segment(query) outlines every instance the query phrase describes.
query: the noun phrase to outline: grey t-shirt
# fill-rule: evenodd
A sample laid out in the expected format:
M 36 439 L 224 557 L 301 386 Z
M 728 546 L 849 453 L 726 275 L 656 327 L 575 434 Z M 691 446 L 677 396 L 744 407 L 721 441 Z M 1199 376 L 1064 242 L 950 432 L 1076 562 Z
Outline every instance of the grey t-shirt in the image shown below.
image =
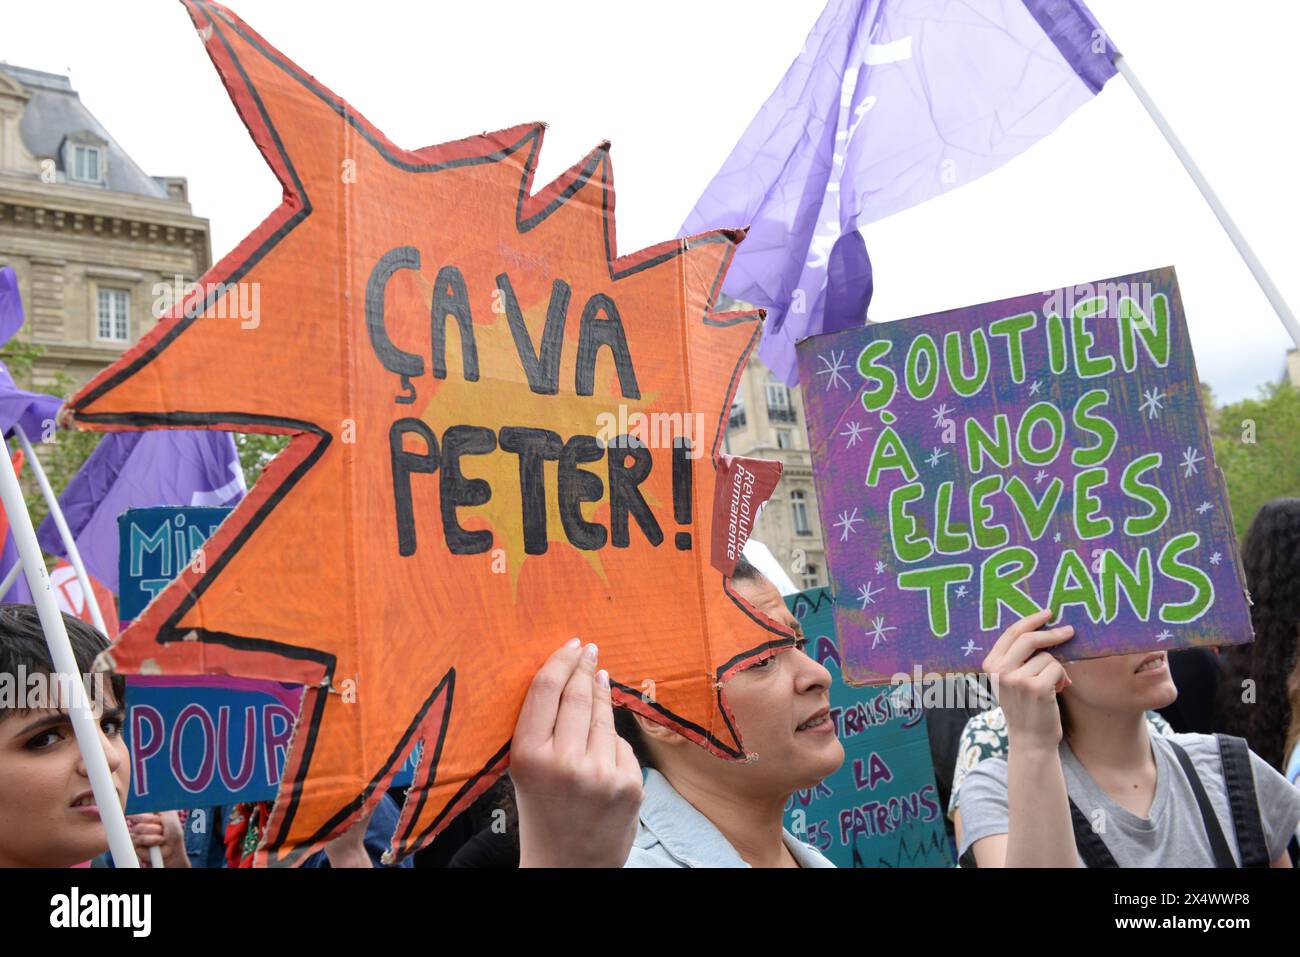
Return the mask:
M 1116 803 L 1094 782 L 1063 739 L 1059 751 L 1068 794 L 1089 821 L 1100 821 L 1099 835 L 1120 867 L 1214 867 L 1213 853 L 1191 785 L 1168 742 L 1172 740 L 1184 748 L 1198 773 L 1235 858 L 1240 861 L 1216 738 L 1211 735 L 1181 734 L 1168 738 L 1151 736 L 1157 767 L 1156 793 L 1147 817 L 1140 817 Z M 958 798 L 962 827 L 961 854 L 981 838 L 1008 833 L 1007 762 L 1003 758 L 985 760 L 969 773 Z M 1251 751 L 1251 764 L 1270 861 L 1277 858 L 1285 849 L 1300 821 L 1300 791 Z

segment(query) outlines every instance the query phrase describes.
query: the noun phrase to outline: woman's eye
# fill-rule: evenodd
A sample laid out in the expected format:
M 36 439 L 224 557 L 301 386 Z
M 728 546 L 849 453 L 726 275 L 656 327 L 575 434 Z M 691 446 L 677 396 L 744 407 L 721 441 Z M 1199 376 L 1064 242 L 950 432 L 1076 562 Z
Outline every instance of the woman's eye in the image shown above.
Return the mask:
M 121 734 L 123 729 L 123 722 L 121 716 L 109 716 L 101 720 L 101 727 L 105 734 L 109 736 L 115 736 Z
M 36 751 L 47 749 L 62 739 L 58 731 L 46 731 L 37 735 L 31 739 L 25 744 L 25 749 Z
M 799 651 L 803 653 L 806 649 L 807 643 L 807 639 L 801 638 L 796 641 L 794 648 Z

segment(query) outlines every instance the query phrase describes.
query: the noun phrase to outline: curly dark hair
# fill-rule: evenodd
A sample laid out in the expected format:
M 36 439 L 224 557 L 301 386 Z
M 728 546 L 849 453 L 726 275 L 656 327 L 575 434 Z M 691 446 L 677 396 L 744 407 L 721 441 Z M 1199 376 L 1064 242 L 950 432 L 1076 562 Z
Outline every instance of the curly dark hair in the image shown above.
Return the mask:
M 1296 666 L 1300 642 L 1300 498 L 1278 498 L 1264 505 L 1255 517 L 1243 541 L 1241 556 L 1252 604 L 1251 614 L 1255 635 L 1254 643 L 1228 647 L 1223 653 L 1224 678 L 1218 691 L 1216 728 L 1220 731 L 1244 737 L 1254 752 L 1280 771 L 1288 758 L 1284 748 L 1292 718 L 1286 680 Z M 1254 681 L 1255 702 L 1242 702 L 1243 681 Z

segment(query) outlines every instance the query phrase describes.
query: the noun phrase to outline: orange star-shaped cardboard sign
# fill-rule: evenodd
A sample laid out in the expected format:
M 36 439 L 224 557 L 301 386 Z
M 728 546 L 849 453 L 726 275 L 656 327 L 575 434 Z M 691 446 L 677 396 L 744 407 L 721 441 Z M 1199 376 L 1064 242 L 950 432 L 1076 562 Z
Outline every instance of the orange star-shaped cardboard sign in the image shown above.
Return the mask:
M 292 440 L 207 545 L 203 557 L 155 600 L 109 653 L 122 673 L 225 674 L 305 684 L 304 705 L 258 863 L 294 864 L 359 818 L 418 746 L 421 760 L 393 842 L 398 856 L 424 845 L 507 767 L 512 729 L 530 677 L 551 652 L 574 634 L 599 645 L 617 700 L 725 757 L 741 757 L 741 741 L 728 716 L 721 684 L 736 669 L 793 643 L 794 637 L 738 598 L 725 581 L 757 508 L 775 485 L 779 466 L 720 454 L 731 397 L 761 321 L 755 314 L 714 314 L 712 305 L 739 234 L 715 232 L 616 257 L 609 154 L 604 144 L 538 194 L 530 187 L 544 128 L 538 123 L 411 152 L 400 149 L 226 9 L 200 0 L 185 3 L 244 123 L 285 188 L 284 203 L 133 349 L 72 401 L 76 420 L 92 428 L 198 427 L 292 435 Z

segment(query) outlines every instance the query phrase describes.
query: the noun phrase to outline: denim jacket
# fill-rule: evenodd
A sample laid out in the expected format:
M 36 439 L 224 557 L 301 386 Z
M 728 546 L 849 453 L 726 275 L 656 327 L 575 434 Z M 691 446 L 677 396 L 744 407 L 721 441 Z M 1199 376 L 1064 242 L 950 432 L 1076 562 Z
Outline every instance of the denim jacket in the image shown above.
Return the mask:
M 625 867 L 674 867 L 725 868 L 749 866 L 711 822 L 676 791 L 664 776 L 652 769 L 647 769 L 644 784 L 644 795 L 639 814 L 638 833 Z M 800 841 L 787 830 L 782 830 L 785 844 L 801 868 L 825 868 L 835 866 L 813 847 Z

